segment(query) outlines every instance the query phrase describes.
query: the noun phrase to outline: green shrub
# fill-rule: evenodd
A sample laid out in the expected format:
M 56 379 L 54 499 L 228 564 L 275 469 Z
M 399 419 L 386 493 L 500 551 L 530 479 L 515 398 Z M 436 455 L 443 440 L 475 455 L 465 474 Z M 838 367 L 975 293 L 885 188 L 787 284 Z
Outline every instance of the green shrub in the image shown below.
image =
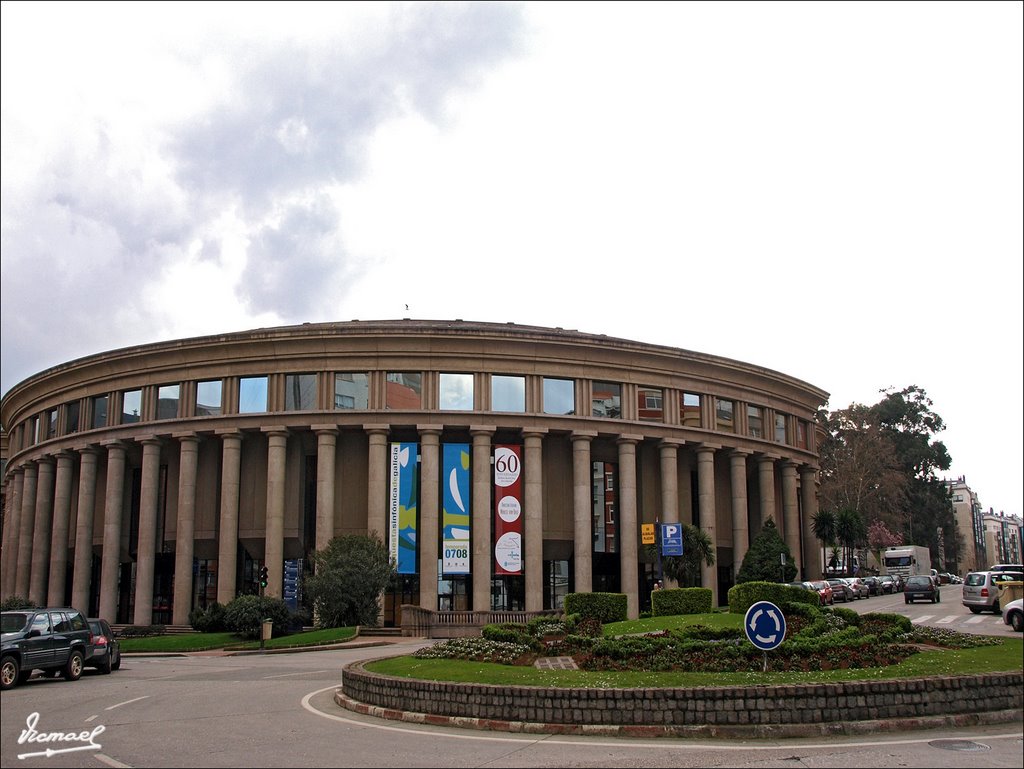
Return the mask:
M 137 638 L 162 635 L 166 634 L 166 626 L 161 624 L 155 625 L 140 626 L 132 625 L 125 627 L 117 636 L 121 638 Z
M 0 603 L 0 610 L 5 611 L 35 608 L 34 603 L 27 598 L 22 596 L 9 596 Z
M 200 607 L 195 608 L 190 612 L 189 619 L 190 624 L 195 631 L 200 632 L 222 632 L 227 630 L 225 615 L 225 607 L 217 602 L 214 602 L 204 609 Z
M 622 621 L 627 620 L 627 596 L 622 593 L 610 593 L 598 592 L 596 593 L 569 593 L 565 599 L 565 613 L 570 614 L 579 614 L 582 619 L 591 618 L 597 619 L 603 623 Z
M 284 635 L 290 620 L 290 612 L 284 600 L 254 595 L 243 595 L 231 601 L 225 608 L 225 621 L 227 629 L 249 639 L 259 639 L 262 632 L 262 623 L 265 618 L 273 621 L 274 635 Z
M 652 616 L 663 616 L 710 613 L 712 609 L 712 592 L 709 588 L 678 588 L 657 590 L 652 593 Z
M 525 623 L 496 623 L 485 625 L 481 631 L 481 637 L 489 641 L 515 644 L 530 645 L 532 640 Z
M 782 603 L 805 603 L 809 605 L 818 606 L 820 601 L 818 594 L 809 590 L 775 582 L 753 581 L 738 584 L 729 589 L 728 594 L 729 612 L 743 615 L 751 605 L 759 601 L 769 601 L 781 607 Z

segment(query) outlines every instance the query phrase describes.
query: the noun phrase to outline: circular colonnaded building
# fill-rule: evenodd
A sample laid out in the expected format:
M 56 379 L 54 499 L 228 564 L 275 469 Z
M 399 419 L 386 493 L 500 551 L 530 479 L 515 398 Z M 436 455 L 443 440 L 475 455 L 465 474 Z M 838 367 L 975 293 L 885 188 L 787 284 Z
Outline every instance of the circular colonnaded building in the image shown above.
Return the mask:
M 648 606 L 657 566 L 645 541 L 656 523 L 698 525 L 716 546 L 716 565 L 702 567 L 701 582 L 722 605 L 751 541 L 767 519 L 773 519 L 804 575 L 818 574 L 821 553 L 810 527 L 817 504 L 818 439 L 814 416 L 829 394 L 786 374 L 722 357 L 564 329 L 493 323 L 407 320 L 306 324 L 155 343 L 96 354 L 50 368 L 14 386 L 0 402 L 5 448 L 1 592 L 49 605 L 70 605 L 118 624 L 187 624 L 190 610 L 257 591 L 261 566 L 270 572 L 266 594 L 300 605 L 302 571 L 334 536 L 375 533 L 387 544 L 400 573 L 384 602 L 384 625 L 400 625 L 403 603 L 431 610 L 534 611 L 560 608 L 567 592 L 625 592 L 630 618 Z M 661 528 L 672 542 L 680 527 Z

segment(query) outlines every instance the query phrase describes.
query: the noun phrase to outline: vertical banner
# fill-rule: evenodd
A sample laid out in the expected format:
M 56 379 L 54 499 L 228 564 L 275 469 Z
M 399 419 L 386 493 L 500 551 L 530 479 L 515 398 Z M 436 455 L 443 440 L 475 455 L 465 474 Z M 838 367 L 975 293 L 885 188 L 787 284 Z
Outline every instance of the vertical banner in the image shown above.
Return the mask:
M 522 538 L 523 534 L 520 447 L 515 445 L 500 445 L 495 447 L 494 456 L 495 511 L 494 528 L 495 575 L 522 575 Z
M 389 551 L 399 574 L 416 574 L 416 545 L 418 477 L 417 466 L 418 443 L 391 443 L 389 514 Z
M 446 575 L 463 574 L 470 574 L 470 477 L 469 444 L 444 444 L 443 448 L 442 565 L 442 573 Z

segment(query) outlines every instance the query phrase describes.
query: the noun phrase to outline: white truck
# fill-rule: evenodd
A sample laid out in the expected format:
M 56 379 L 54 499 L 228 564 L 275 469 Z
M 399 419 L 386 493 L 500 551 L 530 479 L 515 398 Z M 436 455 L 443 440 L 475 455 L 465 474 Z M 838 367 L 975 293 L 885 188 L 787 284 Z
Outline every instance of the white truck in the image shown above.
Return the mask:
M 908 545 L 888 547 L 883 555 L 884 573 L 899 577 L 905 582 L 909 576 L 918 575 L 931 575 L 930 551 L 927 547 Z

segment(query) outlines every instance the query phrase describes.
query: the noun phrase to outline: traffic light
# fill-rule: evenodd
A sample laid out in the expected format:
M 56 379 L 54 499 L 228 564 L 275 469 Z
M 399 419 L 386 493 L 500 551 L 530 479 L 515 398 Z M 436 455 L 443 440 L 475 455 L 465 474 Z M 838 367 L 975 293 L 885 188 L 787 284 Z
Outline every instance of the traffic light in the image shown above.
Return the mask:
M 269 580 L 268 575 L 268 567 L 265 565 L 260 568 L 259 577 L 259 583 L 261 588 L 267 588 Z

